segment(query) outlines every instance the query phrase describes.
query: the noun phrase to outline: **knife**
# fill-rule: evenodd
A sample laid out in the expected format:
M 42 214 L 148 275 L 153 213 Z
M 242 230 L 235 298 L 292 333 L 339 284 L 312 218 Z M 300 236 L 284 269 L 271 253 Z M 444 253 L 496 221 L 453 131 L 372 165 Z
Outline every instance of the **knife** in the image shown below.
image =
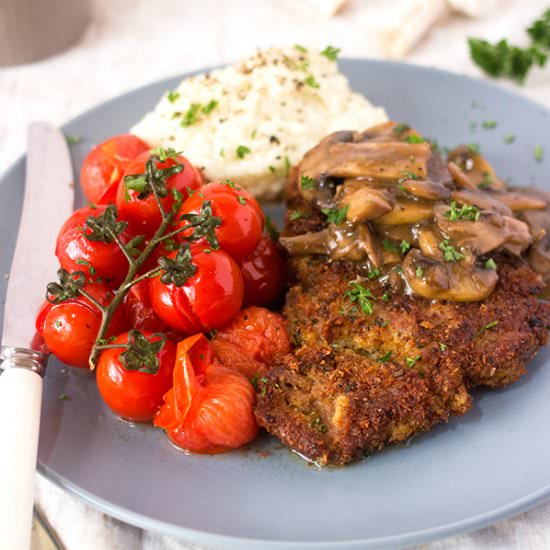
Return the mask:
M 48 356 L 34 344 L 36 314 L 44 299 L 47 282 L 54 278 L 58 264 L 54 253 L 56 237 L 60 226 L 73 210 L 74 195 L 71 160 L 65 137 L 59 130 L 45 123 L 37 122 L 29 126 L 24 198 L 22 214 L 15 251 L 9 275 L 4 315 L 1 352 L 0 401 L 0 548 L 12 550 L 28 550 L 30 546 L 34 487 L 43 380 Z

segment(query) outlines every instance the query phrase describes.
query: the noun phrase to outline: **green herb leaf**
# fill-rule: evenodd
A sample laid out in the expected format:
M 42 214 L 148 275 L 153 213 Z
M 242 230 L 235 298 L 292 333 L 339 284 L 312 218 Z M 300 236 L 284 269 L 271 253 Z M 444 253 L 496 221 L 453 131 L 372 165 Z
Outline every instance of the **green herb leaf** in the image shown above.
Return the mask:
M 394 252 L 396 253 L 400 251 L 397 245 L 388 239 L 384 238 L 382 241 L 382 245 L 384 249 L 388 252 Z
M 341 208 L 331 208 L 333 209 L 326 208 L 321 208 L 322 213 L 327 217 L 327 222 L 337 225 L 341 225 L 345 221 L 348 208 L 348 204 Z
M 393 129 L 393 133 L 398 136 L 401 136 L 402 134 L 410 129 L 409 125 L 402 123 L 398 123 Z
M 416 363 L 421 357 L 421 355 L 420 354 L 413 357 L 406 357 L 406 362 L 409 367 L 413 367 Z
M 76 258 L 75 263 L 82 266 L 86 266 L 88 269 L 89 274 L 93 277 L 96 273 L 96 269 L 95 268 L 90 262 L 86 260 L 81 258 Z
M 352 302 L 357 302 L 364 314 L 373 314 L 373 308 L 372 301 L 376 301 L 376 298 L 368 288 L 356 281 L 351 281 L 348 285 L 352 288 L 344 293 L 344 296 L 348 298 Z
M 426 141 L 422 137 L 415 134 L 410 134 L 405 138 L 405 142 L 409 143 L 414 144 L 424 143 Z
M 411 247 L 410 243 L 404 240 L 403 239 L 400 243 L 399 248 L 402 255 L 404 255 Z
M 479 155 L 480 153 L 480 147 L 478 144 L 474 143 L 471 143 L 467 145 L 467 146 L 469 153 L 473 155 Z
M 450 209 L 444 215 L 449 218 L 450 221 L 455 221 L 464 220 L 471 221 L 475 222 L 479 220 L 480 214 L 480 210 L 476 207 L 472 205 L 464 204 L 459 208 L 457 203 L 455 201 L 451 201 Z
M 291 166 L 291 162 L 288 156 L 285 155 L 284 160 L 285 176 L 288 176 L 290 172 Z
M 441 351 L 446 351 L 447 349 L 447 345 L 443 343 L 441 343 L 440 342 L 439 347 Z
M 336 61 L 338 55 L 341 50 L 340 48 L 336 48 L 332 46 L 328 45 L 320 54 L 324 56 L 331 61 Z
M 377 361 L 383 363 L 388 362 L 392 355 L 392 351 L 389 351 L 377 359 Z
M 439 243 L 439 249 L 443 251 L 444 258 L 446 262 L 456 262 L 462 260 L 465 256 L 454 248 L 453 246 L 448 243 L 450 242 L 446 239 Z
M 541 145 L 539 144 L 537 144 L 534 149 L 534 157 L 537 162 L 541 162 L 543 158 L 543 150 Z
M 492 175 L 488 172 L 483 172 L 483 179 L 480 183 L 476 184 L 479 189 L 487 189 L 491 187 L 493 183 Z
M 309 50 L 305 47 L 299 44 L 295 44 L 293 48 L 302 53 L 307 53 L 308 51 Z
M 423 275 L 424 275 L 424 271 L 422 267 L 420 266 L 418 267 L 417 267 L 415 272 L 416 276 L 418 279 L 422 279 Z
M 546 49 L 550 49 L 550 9 L 547 9 L 540 18 L 533 23 L 527 30 L 527 32 L 535 44 Z
M 277 242 L 279 238 L 279 232 L 277 228 L 273 222 L 270 217 L 266 216 L 265 219 L 265 226 L 266 230 L 270 237 L 273 242 Z
M 167 98 L 170 103 L 173 103 L 178 100 L 180 96 L 180 92 L 173 90 L 172 90 L 167 93 Z
M 499 324 L 499 321 L 495 320 L 485 325 L 479 330 L 478 334 L 491 329 L 495 327 Z
M 77 135 L 65 134 L 65 138 L 68 145 L 70 146 L 75 145 L 81 142 L 81 137 Z
M 309 190 L 314 188 L 316 184 L 316 180 L 313 178 L 307 175 L 303 174 L 300 179 L 300 186 L 302 190 Z
M 180 126 L 187 127 L 195 123 L 197 119 L 201 107 L 201 103 L 193 103 L 184 115 L 182 121 L 180 122 Z
M 154 150 L 157 154 L 161 152 L 165 157 L 175 160 L 174 166 L 159 169 L 156 162 L 161 162 L 160 156 L 152 152 L 150 157 L 146 162 L 145 173 L 126 175 L 123 180 L 126 191 L 133 190 L 138 192 L 137 198 L 141 200 L 145 198 L 151 193 L 155 192 L 161 198 L 168 196 L 167 180 L 172 176 L 184 170 L 184 165 L 177 161 L 177 153 L 172 149 Z
M 289 213 L 289 219 L 290 221 L 294 221 L 299 219 L 303 217 L 303 215 L 301 212 L 297 211 L 293 211 Z
M 310 75 L 305 78 L 304 83 L 305 84 L 310 87 L 315 89 L 319 89 L 320 87 L 319 83 L 317 81 L 313 75 Z
M 485 261 L 484 266 L 485 269 L 495 270 L 497 269 L 497 265 L 495 261 L 491 258 L 489 258 Z
M 202 114 L 207 114 L 211 113 L 218 105 L 220 103 L 216 100 L 212 99 L 205 105 L 201 108 Z
M 236 150 L 236 156 L 240 159 L 244 159 L 246 155 L 250 154 L 251 152 L 250 148 L 247 148 L 249 147 L 243 145 L 239 145 Z
M 497 122 L 493 120 L 486 120 L 488 121 L 483 121 L 482 126 L 486 129 L 493 129 L 497 127 Z
M 504 143 L 507 144 L 512 144 L 515 140 L 515 136 L 512 134 L 506 134 L 503 139 Z

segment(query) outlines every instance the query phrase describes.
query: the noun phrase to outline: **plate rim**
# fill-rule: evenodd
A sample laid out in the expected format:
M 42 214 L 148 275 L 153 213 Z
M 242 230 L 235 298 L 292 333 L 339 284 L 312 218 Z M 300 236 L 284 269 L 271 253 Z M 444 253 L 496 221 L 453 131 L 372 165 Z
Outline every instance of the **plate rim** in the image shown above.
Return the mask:
M 425 543 L 450 536 L 474 531 L 514 516 L 528 510 L 550 498 L 550 484 L 502 506 L 481 514 L 437 527 L 374 538 L 339 541 L 324 541 L 311 542 L 258 539 L 227 535 L 185 527 L 153 518 L 111 503 L 83 489 L 63 476 L 52 471 L 40 461 L 37 465 L 37 471 L 60 488 L 76 496 L 96 509 L 121 521 L 144 529 L 201 544 L 235 547 L 257 548 L 261 547 L 267 550 L 285 549 L 297 547 L 312 550 L 316 549 L 323 550 L 339 548 L 351 549 L 364 548 L 385 548 L 405 545 Z M 513 89 L 498 85 L 495 81 L 480 78 L 436 67 L 400 61 L 375 59 L 366 57 L 342 57 L 338 59 L 345 65 L 356 63 L 367 63 L 372 66 L 392 66 L 402 70 L 411 70 L 427 73 L 435 73 L 449 78 L 465 80 L 515 99 L 519 99 L 550 116 L 550 108 L 535 100 L 522 95 Z M 168 82 L 211 71 L 229 64 L 219 64 L 165 77 L 128 90 L 86 109 L 60 126 L 62 132 L 70 132 L 73 125 L 77 125 L 86 117 L 127 97 Z M 5 171 L 0 172 L 0 182 L 5 180 L 25 162 L 27 156 L 24 152 L 10 164 Z

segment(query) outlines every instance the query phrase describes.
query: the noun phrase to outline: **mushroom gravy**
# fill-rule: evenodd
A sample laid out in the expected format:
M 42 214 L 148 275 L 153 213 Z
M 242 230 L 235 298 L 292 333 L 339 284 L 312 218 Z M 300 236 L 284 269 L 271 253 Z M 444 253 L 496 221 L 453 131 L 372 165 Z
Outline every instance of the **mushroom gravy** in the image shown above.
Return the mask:
M 307 211 L 290 212 L 290 220 L 321 213 L 327 218 L 314 230 L 283 235 L 280 241 L 290 255 L 325 255 L 332 261 L 349 260 L 357 262 L 365 276 L 391 286 L 394 291 L 401 291 L 431 299 L 467 302 L 483 300 L 493 292 L 498 280 L 498 267 L 491 254 L 502 253 L 524 258 L 535 271 L 550 280 L 550 194 L 531 188 L 511 188 L 499 179 L 493 168 L 474 146 L 461 146 L 450 152 L 445 162 L 436 147 L 406 125 L 388 121 L 362 132 L 341 131 L 329 135 L 305 155 L 295 176 L 297 189 L 307 204 Z

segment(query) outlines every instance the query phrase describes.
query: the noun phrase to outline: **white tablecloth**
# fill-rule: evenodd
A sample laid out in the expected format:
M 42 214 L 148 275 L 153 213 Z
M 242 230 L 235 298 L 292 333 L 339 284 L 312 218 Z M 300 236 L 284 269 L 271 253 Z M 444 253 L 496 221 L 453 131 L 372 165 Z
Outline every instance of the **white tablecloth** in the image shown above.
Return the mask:
M 324 48 L 328 43 L 342 48 L 342 56 L 377 56 L 376 31 L 389 9 L 394 9 L 399 1 L 351 0 L 337 17 L 326 19 L 311 12 L 304 4 L 291 0 L 202 0 L 198 2 L 178 0 L 95 0 L 94 20 L 80 43 L 58 56 L 32 65 L 0 69 L 0 172 L 24 151 L 27 124 L 40 119 L 61 124 L 85 109 L 116 95 L 155 80 L 205 66 L 233 61 L 248 55 L 258 46 L 301 44 Z M 36 501 L 69 550 L 156 550 L 164 549 L 185 550 L 198 547 L 123 524 L 96 511 L 38 475 Z M 480 36 L 496 39 L 506 36 L 519 43 L 525 42 L 524 28 L 548 6 L 545 0 L 501 0 L 500 8 L 487 19 L 474 21 L 455 15 L 447 17 L 407 56 L 406 61 L 439 67 L 476 76 L 481 74 L 468 58 L 466 36 Z M 420 547 L 424 550 L 510 548 L 535 550 L 550 548 L 550 504 L 543 504 L 520 516 L 469 535 L 458 536 Z M 550 106 L 550 68 L 535 71 L 519 92 Z

